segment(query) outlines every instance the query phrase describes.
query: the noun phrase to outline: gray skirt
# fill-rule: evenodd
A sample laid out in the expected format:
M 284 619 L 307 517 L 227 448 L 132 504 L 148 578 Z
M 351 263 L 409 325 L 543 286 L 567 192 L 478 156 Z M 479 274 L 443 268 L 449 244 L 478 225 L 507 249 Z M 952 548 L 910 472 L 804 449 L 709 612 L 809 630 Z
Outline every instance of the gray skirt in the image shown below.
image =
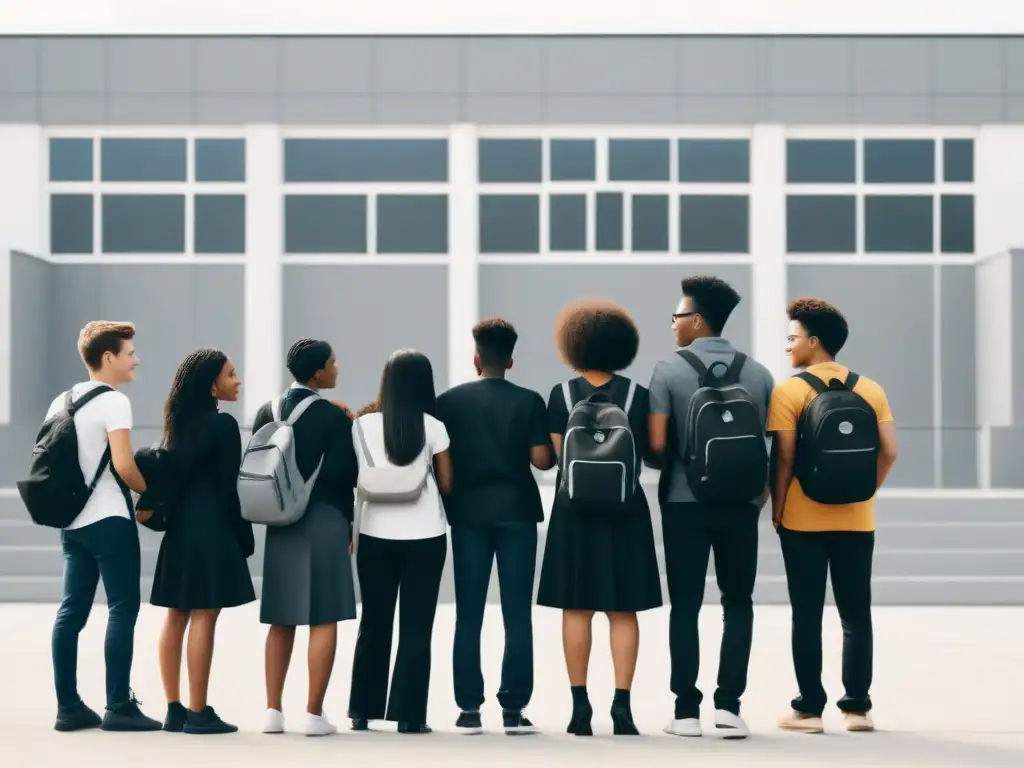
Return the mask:
M 289 526 L 267 526 L 264 559 L 260 621 L 264 624 L 284 626 L 312 626 L 354 619 L 356 615 L 353 572 L 349 554 L 349 523 L 339 509 L 326 503 L 313 501 L 299 522 Z

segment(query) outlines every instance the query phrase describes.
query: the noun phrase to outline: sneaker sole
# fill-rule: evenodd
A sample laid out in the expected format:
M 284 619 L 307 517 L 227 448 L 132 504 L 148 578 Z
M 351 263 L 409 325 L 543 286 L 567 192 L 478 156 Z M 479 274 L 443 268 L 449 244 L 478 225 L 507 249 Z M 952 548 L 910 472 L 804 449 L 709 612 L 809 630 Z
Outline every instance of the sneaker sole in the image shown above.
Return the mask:
M 261 731 L 261 733 L 271 735 L 282 734 L 286 731 L 283 727 L 279 728 L 272 728 L 264 727 Z
M 796 733 L 811 734 L 820 734 L 824 733 L 824 729 L 822 725 L 811 726 L 787 725 L 779 725 L 780 730 Z
M 531 735 L 538 733 L 537 727 L 527 726 L 515 726 L 513 727 L 508 727 L 504 729 L 506 734 L 510 736 Z
M 155 722 L 151 725 L 141 725 L 143 726 L 128 724 L 104 724 L 100 726 L 101 730 L 109 732 L 155 732 L 163 730 L 163 723 Z
M 184 724 L 171 724 L 163 723 L 162 730 L 166 732 L 179 733 L 183 732 Z
M 484 730 L 482 727 L 457 727 L 456 733 L 467 736 L 479 735 L 483 734 Z
M 873 726 L 867 726 L 856 725 L 852 726 L 847 726 L 846 730 L 850 732 L 873 732 L 876 728 Z
M 191 735 L 218 735 L 236 733 L 239 729 L 233 726 L 225 728 L 221 726 L 213 727 L 190 727 L 186 725 L 183 729 L 183 733 Z
M 96 729 L 100 727 L 100 724 L 54 724 L 54 730 L 58 732 L 72 732 Z
M 715 725 L 716 733 L 722 738 L 728 740 L 739 740 L 748 738 L 750 734 L 749 731 L 747 731 L 729 726 Z
M 703 736 L 703 731 L 693 732 L 685 732 L 673 730 L 670 726 L 667 726 L 662 729 L 665 734 L 681 738 L 699 738 Z

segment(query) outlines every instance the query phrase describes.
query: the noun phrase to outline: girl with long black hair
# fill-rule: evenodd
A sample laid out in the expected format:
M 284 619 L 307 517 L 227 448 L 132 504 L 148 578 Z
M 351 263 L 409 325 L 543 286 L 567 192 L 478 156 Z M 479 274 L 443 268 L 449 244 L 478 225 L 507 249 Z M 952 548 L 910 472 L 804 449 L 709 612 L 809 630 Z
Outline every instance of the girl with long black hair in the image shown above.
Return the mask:
M 399 733 L 430 733 L 426 718 L 430 673 L 431 639 L 442 572 L 447 552 L 447 523 L 439 495 L 451 492 L 451 465 L 448 434 L 442 422 L 434 417 L 436 400 L 432 368 L 427 356 L 413 350 L 399 350 L 392 354 L 383 369 L 376 410 L 358 417 L 352 437 L 361 472 L 368 467 L 405 467 L 421 461 L 431 470 L 418 500 L 402 503 L 367 503 L 357 518 L 360 527 L 352 533 L 359 546 L 356 557 L 362 601 L 362 612 L 353 663 L 349 709 L 353 730 L 365 730 L 370 720 L 385 719 L 398 722 Z M 388 699 L 388 682 L 395 612 L 399 591 L 401 595 L 399 618 L 399 645 Z
M 218 401 L 236 402 L 241 387 L 234 364 L 221 350 L 199 348 L 188 355 L 178 368 L 165 407 L 163 444 L 172 458 L 179 484 L 173 499 L 163 502 L 167 530 L 160 545 L 150 603 L 168 608 L 159 643 L 160 672 L 168 704 L 164 730 L 201 734 L 235 732 L 237 727 L 223 721 L 207 702 L 216 624 L 221 609 L 255 601 L 255 595 L 246 560 L 254 552 L 253 526 L 242 520 L 236 487 L 241 455 L 241 442 L 238 424 L 232 416 L 218 411 Z M 180 703 L 180 675 L 185 631 L 188 627 L 187 657 L 189 708 Z M 139 509 L 145 509 L 145 496 L 139 501 Z

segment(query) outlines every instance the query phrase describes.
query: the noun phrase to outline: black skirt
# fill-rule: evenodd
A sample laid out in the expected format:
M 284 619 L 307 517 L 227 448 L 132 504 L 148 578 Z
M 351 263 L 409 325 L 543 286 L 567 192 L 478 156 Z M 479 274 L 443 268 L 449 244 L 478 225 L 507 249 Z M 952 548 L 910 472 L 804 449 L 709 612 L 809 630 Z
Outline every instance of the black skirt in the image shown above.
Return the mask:
M 561 609 L 632 612 L 639 612 L 662 606 L 661 583 L 650 511 L 644 491 L 638 489 L 632 510 L 607 515 L 583 513 L 570 509 L 562 492 L 556 495 L 548 526 L 537 601 L 539 605 Z
M 184 611 L 233 607 L 253 602 L 256 598 L 239 528 L 221 506 L 215 494 L 201 491 L 190 494 L 175 508 L 160 546 L 150 601 L 152 605 Z

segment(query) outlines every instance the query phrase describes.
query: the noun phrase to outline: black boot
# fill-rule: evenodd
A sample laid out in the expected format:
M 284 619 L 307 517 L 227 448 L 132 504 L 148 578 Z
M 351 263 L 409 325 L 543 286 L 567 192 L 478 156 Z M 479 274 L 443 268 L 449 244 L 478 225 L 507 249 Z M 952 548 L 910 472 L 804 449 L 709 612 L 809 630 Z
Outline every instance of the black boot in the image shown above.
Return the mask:
M 590 703 L 586 686 L 573 686 L 571 690 L 573 702 L 573 710 L 571 719 L 567 729 L 567 733 L 579 736 L 593 736 L 591 721 L 594 712 Z
M 633 720 L 630 703 L 630 690 L 616 689 L 611 707 L 610 713 L 613 724 L 613 735 L 639 735 L 639 732 Z

